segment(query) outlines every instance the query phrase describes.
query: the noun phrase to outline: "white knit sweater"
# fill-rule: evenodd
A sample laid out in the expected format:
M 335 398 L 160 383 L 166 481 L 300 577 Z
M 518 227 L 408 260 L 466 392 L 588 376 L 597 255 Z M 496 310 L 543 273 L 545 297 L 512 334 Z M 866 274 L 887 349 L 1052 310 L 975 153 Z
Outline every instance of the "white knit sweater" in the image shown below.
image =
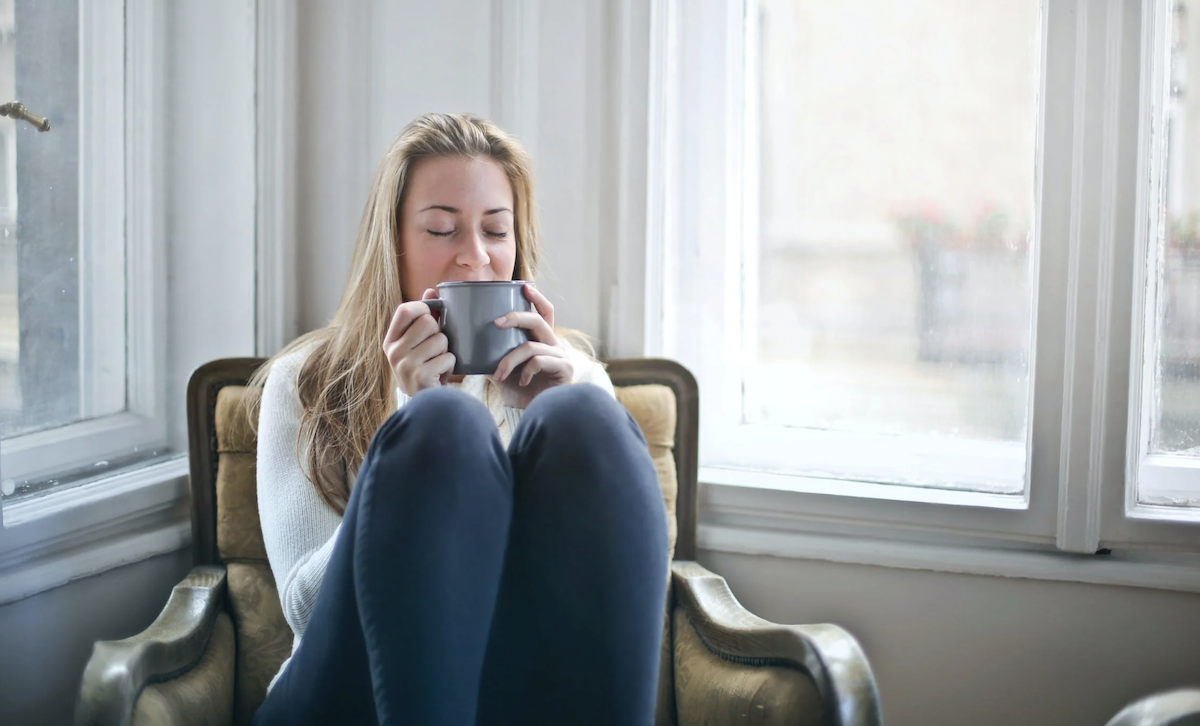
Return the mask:
M 278 590 L 285 619 L 294 633 L 293 654 L 299 645 L 309 619 L 341 525 L 341 517 L 324 505 L 307 476 L 307 449 L 299 443 L 299 429 L 302 411 L 296 384 L 297 375 L 310 351 L 310 347 L 290 353 L 275 362 L 265 382 L 259 414 L 257 453 L 257 499 L 262 529 L 267 555 Z M 502 442 L 507 446 L 523 411 L 503 405 L 499 390 L 484 376 L 468 376 L 459 384 L 451 384 L 485 403 L 495 419 Z M 587 356 L 571 349 L 576 383 L 593 383 L 613 393 L 613 387 L 602 366 Z M 397 388 L 396 407 L 402 407 L 410 398 Z M 272 680 L 269 688 L 273 686 L 290 661 L 289 657 Z

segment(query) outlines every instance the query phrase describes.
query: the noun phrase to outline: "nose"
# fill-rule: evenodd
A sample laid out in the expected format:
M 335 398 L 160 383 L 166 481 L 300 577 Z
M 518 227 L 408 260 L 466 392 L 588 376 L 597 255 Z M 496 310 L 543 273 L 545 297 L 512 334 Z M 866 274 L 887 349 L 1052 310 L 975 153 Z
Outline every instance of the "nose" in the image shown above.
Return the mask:
M 466 237 L 460 246 L 456 258 L 456 264 L 473 270 L 477 270 L 488 264 L 490 260 L 486 247 L 486 241 L 483 237 L 481 232 L 477 231 Z

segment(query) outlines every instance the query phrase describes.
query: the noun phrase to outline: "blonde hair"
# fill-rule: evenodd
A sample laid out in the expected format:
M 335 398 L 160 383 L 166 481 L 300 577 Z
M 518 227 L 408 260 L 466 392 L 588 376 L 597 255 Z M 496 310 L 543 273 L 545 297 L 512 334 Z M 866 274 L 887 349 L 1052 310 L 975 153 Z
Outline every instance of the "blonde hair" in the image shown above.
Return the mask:
M 492 122 L 467 114 L 426 114 L 412 121 L 394 138 L 376 169 L 359 227 L 346 286 L 334 319 L 325 327 L 299 337 L 265 363 L 250 380 L 246 398 L 251 424 L 256 427 L 263 386 L 272 364 L 281 357 L 310 345 L 314 345 L 298 374 L 297 388 L 303 409 L 296 451 L 307 448 L 307 474 L 325 505 L 341 516 L 350 497 L 350 480 L 362 462 L 373 434 L 392 412 L 393 374 L 381 345 L 394 310 L 405 300 L 418 299 L 422 291 L 402 291 L 399 236 L 400 211 L 414 163 L 430 157 L 459 156 L 490 159 L 502 166 L 513 188 L 516 252 L 513 279 L 535 279 L 539 257 L 539 237 L 534 205 L 531 158 L 522 146 Z

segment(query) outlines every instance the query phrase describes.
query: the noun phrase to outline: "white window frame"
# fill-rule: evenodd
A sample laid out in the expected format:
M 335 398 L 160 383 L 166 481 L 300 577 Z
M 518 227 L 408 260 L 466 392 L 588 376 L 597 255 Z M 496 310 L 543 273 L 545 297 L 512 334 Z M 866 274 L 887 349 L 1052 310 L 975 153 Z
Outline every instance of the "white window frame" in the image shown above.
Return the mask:
M 150 110 L 152 65 L 149 15 L 136 3 L 79 1 L 80 65 L 80 196 L 80 421 L 6 439 L 3 443 L 3 479 L 18 482 L 43 480 L 118 456 L 152 452 L 166 442 L 165 404 L 158 393 L 163 369 L 161 325 L 158 319 L 164 297 L 161 275 L 154 274 L 156 251 L 154 188 L 148 175 L 154 162 L 145 125 L 153 116 Z
M 701 544 L 734 551 L 783 554 L 787 546 L 762 544 L 782 537 L 845 536 L 937 544 L 899 565 L 961 570 L 965 544 L 985 547 L 970 571 L 1140 584 L 1148 579 L 1167 587 L 1197 588 L 1196 570 L 1160 568 L 1158 575 L 1137 574 L 1110 558 L 1101 576 L 1096 565 L 1062 559 L 1052 568 L 1030 568 L 1025 560 L 995 567 L 991 548 L 1029 548 L 1039 556 L 1090 554 L 1110 549 L 1197 551 L 1197 533 L 1184 516 L 1166 522 L 1162 508 L 1127 505 L 1125 487 L 1131 374 L 1131 320 L 1136 306 L 1132 270 L 1143 246 L 1136 220 L 1147 218 L 1137 179 L 1145 179 L 1147 103 L 1153 69 L 1142 62 L 1156 42 L 1154 19 L 1166 0 L 1134 4 L 1047 0 L 1042 3 L 1042 63 L 1037 141 L 1036 286 L 1027 488 L 1021 497 L 841 480 L 756 463 L 755 471 L 712 461 L 711 453 L 742 456 L 759 445 L 751 435 L 735 440 L 713 417 L 740 410 L 737 387 L 713 381 L 712 365 L 695 364 L 701 327 L 707 340 L 722 340 L 717 353 L 736 358 L 744 343 L 734 326 L 713 323 L 740 310 L 737 245 L 721 245 L 728 256 L 720 272 L 696 268 L 697 249 L 684 244 L 708 234 L 736 240 L 754 232 L 740 216 L 742 181 L 757 179 L 741 168 L 740 65 L 741 0 L 700 3 L 653 0 L 650 11 L 647 206 L 644 220 L 645 262 L 646 276 L 642 352 L 684 359 L 702 385 L 701 477 L 702 487 Z M 724 66 L 700 81 L 682 75 L 703 67 L 703 55 L 686 56 L 685 32 L 708 32 L 698 43 Z M 824 542 L 825 559 L 871 562 L 872 545 L 849 549 Z M 611 313 L 616 325 L 624 324 L 639 302 L 635 300 Z M 681 93 L 688 87 L 713 90 L 699 105 Z M 766 447 L 786 447 L 786 435 L 777 431 Z M 626 153 L 620 163 L 628 166 L 637 156 Z M 623 228 L 637 226 L 627 213 Z
M 1183 519 L 1200 522 L 1200 462 L 1194 457 L 1150 453 L 1154 389 L 1152 372 L 1156 366 L 1159 282 L 1158 270 L 1161 262 L 1159 241 L 1165 234 L 1162 217 L 1155 212 L 1166 204 L 1163 182 L 1166 175 L 1167 110 L 1161 106 L 1168 100 L 1170 80 L 1170 40 L 1167 20 L 1171 3 L 1167 0 L 1146 3 L 1154 10 L 1148 21 L 1153 24 L 1144 53 L 1150 60 L 1142 103 L 1144 128 L 1149 128 L 1139 159 L 1139 178 L 1148 180 L 1138 202 L 1138 253 L 1135 257 L 1135 279 L 1144 282 L 1134 288 L 1135 315 L 1132 333 L 1134 342 L 1131 366 L 1128 487 L 1125 504 L 1126 516 L 1137 519 Z M 1191 502 L 1192 507 L 1185 509 L 1142 502 L 1138 492 L 1143 486 L 1157 493 L 1153 498 Z
M 291 0 L 233 0 L 215 5 L 167 7 L 156 0 L 125 0 L 126 43 L 125 118 L 127 221 L 126 275 L 134 280 L 159 282 L 131 288 L 126 301 L 132 331 L 126 355 L 138 378 L 153 372 L 157 383 L 132 379 L 127 394 L 131 409 L 153 411 L 166 425 L 172 456 L 118 470 L 74 486 L 50 487 L 37 495 L 4 502 L 0 530 L 0 606 L 84 577 L 181 549 L 191 540 L 185 426 L 173 406 L 183 407 L 182 386 L 196 366 L 219 356 L 271 355 L 295 332 L 294 283 L 288 271 L 294 212 L 294 173 L 289 146 L 295 137 L 296 62 L 296 11 Z M 213 125 L 212 108 L 221 108 L 221 123 Z M 187 334 L 166 336 L 167 328 Z

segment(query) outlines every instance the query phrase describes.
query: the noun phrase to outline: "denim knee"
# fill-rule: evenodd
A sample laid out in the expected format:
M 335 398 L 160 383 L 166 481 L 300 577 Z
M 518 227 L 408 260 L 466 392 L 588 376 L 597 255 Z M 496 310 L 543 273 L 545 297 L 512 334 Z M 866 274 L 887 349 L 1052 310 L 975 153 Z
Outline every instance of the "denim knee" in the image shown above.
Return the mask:
M 539 394 L 530 405 L 524 415 L 522 428 L 534 432 L 546 443 L 571 447 L 603 442 L 612 443 L 616 440 L 626 440 L 645 447 L 645 442 L 640 429 L 623 405 L 604 389 L 591 384 L 583 383 L 556 387 Z

